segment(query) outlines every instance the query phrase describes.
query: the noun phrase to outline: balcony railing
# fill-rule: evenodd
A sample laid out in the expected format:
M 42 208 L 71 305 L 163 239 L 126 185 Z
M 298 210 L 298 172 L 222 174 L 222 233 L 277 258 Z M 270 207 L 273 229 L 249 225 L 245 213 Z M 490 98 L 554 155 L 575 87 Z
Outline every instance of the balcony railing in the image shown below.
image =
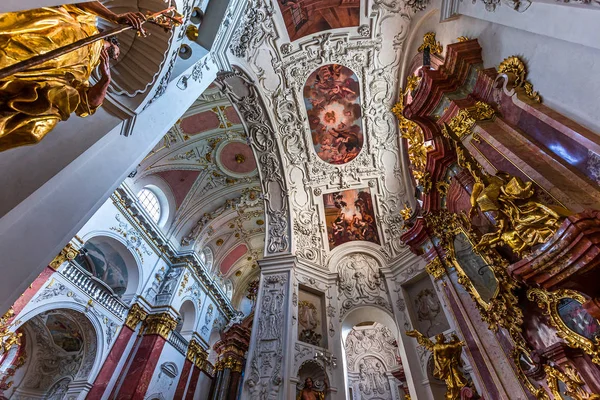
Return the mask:
M 180 333 L 176 331 L 172 331 L 168 341 L 183 355 L 186 356 L 187 350 L 189 343 L 186 339 L 182 337 Z
M 62 275 L 91 298 L 95 302 L 101 305 L 123 321 L 128 313 L 128 308 L 114 293 L 111 288 L 101 281 L 93 277 L 92 274 L 81 267 L 75 261 L 70 261 L 60 272 Z

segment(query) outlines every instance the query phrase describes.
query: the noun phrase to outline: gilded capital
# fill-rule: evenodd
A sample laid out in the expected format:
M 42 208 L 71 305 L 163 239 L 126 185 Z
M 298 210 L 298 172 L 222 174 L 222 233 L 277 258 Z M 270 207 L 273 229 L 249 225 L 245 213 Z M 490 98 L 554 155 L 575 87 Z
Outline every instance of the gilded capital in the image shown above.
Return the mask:
M 125 324 L 128 327 L 133 330 L 135 330 L 138 324 L 146 319 L 148 314 L 138 303 L 134 303 L 131 307 L 127 316 Z
M 186 358 L 200 369 L 202 369 L 206 360 L 208 356 L 207 352 L 204 349 L 198 341 L 192 338 L 189 343 Z
M 57 270 L 65 261 L 70 260 L 74 260 L 78 253 L 78 252 L 70 242 L 69 242 L 54 259 L 50 262 L 49 266 L 55 270 Z
M 144 322 L 145 326 L 144 335 L 159 335 L 166 340 L 171 331 L 175 329 L 177 325 L 177 321 L 167 312 L 156 314 L 151 314 L 146 317 Z

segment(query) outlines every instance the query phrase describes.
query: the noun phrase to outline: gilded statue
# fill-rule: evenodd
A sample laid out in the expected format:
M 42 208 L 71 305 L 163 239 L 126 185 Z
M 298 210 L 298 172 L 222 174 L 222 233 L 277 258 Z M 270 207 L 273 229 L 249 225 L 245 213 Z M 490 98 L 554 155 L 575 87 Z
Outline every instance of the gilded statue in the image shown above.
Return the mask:
M 471 204 L 470 217 L 474 215 L 477 209 L 483 212 L 496 212 L 496 232 L 485 234 L 475 248 L 476 250 L 488 247 L 492 247 L 499 243 L 508 244 L 518 256 L 534 245 L 544 243 L 556 232 L 562 221 L 562 217 L 567 215 L 567 211 L 558 207 L 547 206 L 535 200 L 535 190 L 532 182 L 524 183 L 520 178 L 503 173 L 499 173 L 495 176 L 484 175 L 478 176 L 474 174 L 475 180 L 470 200 Z
M 305 380 L 304 387 L 297 397 L 297 400 L 325 400 L 325 391 L 319 391 L 314 388 L 313 382 L 311 378 L 307 377 Z M 327 387 L 327 383 L 325 381 L 325 387 Z
M 435 336 L 436 341 L 435 343 L 421 333 L 415 330 L 406 331 L 406 335 L 416 338 L 419 344 L 425 347 L 433 353 L 434 368 L 433 375 L 437 378 L 445 381 L 447 387 L 445 400 L 455 400 L 460 399 L 460 393 L 462 388 L 469 385 L 461 370 L 462 363 L 461 359 L 462 347 L 466 344 L 459 340 L 457 336 L 453 334 L 452 339 L 447 343 L 444 334 L 439 334 Z
M 73 112 L 82 117 L 93 114 L 103 102 L 111 79 L 109 61 L 119 59 L 119 44 L 114 36 L 79 48 L 30 68 L 21 71 L 0 80 L 0 151 L 24 145 L 37 143 L 61 121 L 66 121 Z M 99 33 L 96 24 L 96 16 L 118 24 L 127 24 L 140 31 L 145 18 L 141 13 L 115 14 L 97 1 L 75 4 L 0 14 L 0 70 Z M 92 72 L 99 65 L 101 77 L 92 87 L 88 81 Z

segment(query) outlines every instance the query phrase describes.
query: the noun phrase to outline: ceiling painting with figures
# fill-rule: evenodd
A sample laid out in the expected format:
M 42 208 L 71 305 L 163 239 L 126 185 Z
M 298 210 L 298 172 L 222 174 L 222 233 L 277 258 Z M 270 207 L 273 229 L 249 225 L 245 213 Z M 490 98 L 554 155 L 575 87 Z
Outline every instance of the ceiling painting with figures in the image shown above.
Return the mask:
M 328 163 L 337 165 L 347 163 L 357 157 L 363 146 L 363 136 L 360 100 L 360 89 L 358 77 L 348 68 L 338 64 L 331 64 L 320 67 L 310 75 L 304 87 L 304 100 L 308 115 L 314 149 L 320 159 Z
M 352 189 L 339 192 L 335 192 L 323 195 L 326 220 L 329 244 L 331 250 L 340 245 L 347 242 L 358 240 L 368 241 L 376 244 L 380 244 L 371 194 L 368 188 L 362 189 Z
M 327 30 L 348 27 L 359 26 L 360 0 L 277 0 L 291 41 L 295 40 L 308 35 Z

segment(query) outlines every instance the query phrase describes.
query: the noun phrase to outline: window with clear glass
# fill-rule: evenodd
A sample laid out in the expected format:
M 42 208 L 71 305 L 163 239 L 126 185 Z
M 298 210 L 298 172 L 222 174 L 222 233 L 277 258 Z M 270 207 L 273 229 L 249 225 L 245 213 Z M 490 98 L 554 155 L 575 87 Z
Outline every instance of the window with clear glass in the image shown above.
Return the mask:
M 154 222 L 158 222 L 160 218 L 161 213 L 160 204 L 157 197 L 151 190 L 144 188 L 138 194 L 138 198 L 143 207 L 154 221 Z

